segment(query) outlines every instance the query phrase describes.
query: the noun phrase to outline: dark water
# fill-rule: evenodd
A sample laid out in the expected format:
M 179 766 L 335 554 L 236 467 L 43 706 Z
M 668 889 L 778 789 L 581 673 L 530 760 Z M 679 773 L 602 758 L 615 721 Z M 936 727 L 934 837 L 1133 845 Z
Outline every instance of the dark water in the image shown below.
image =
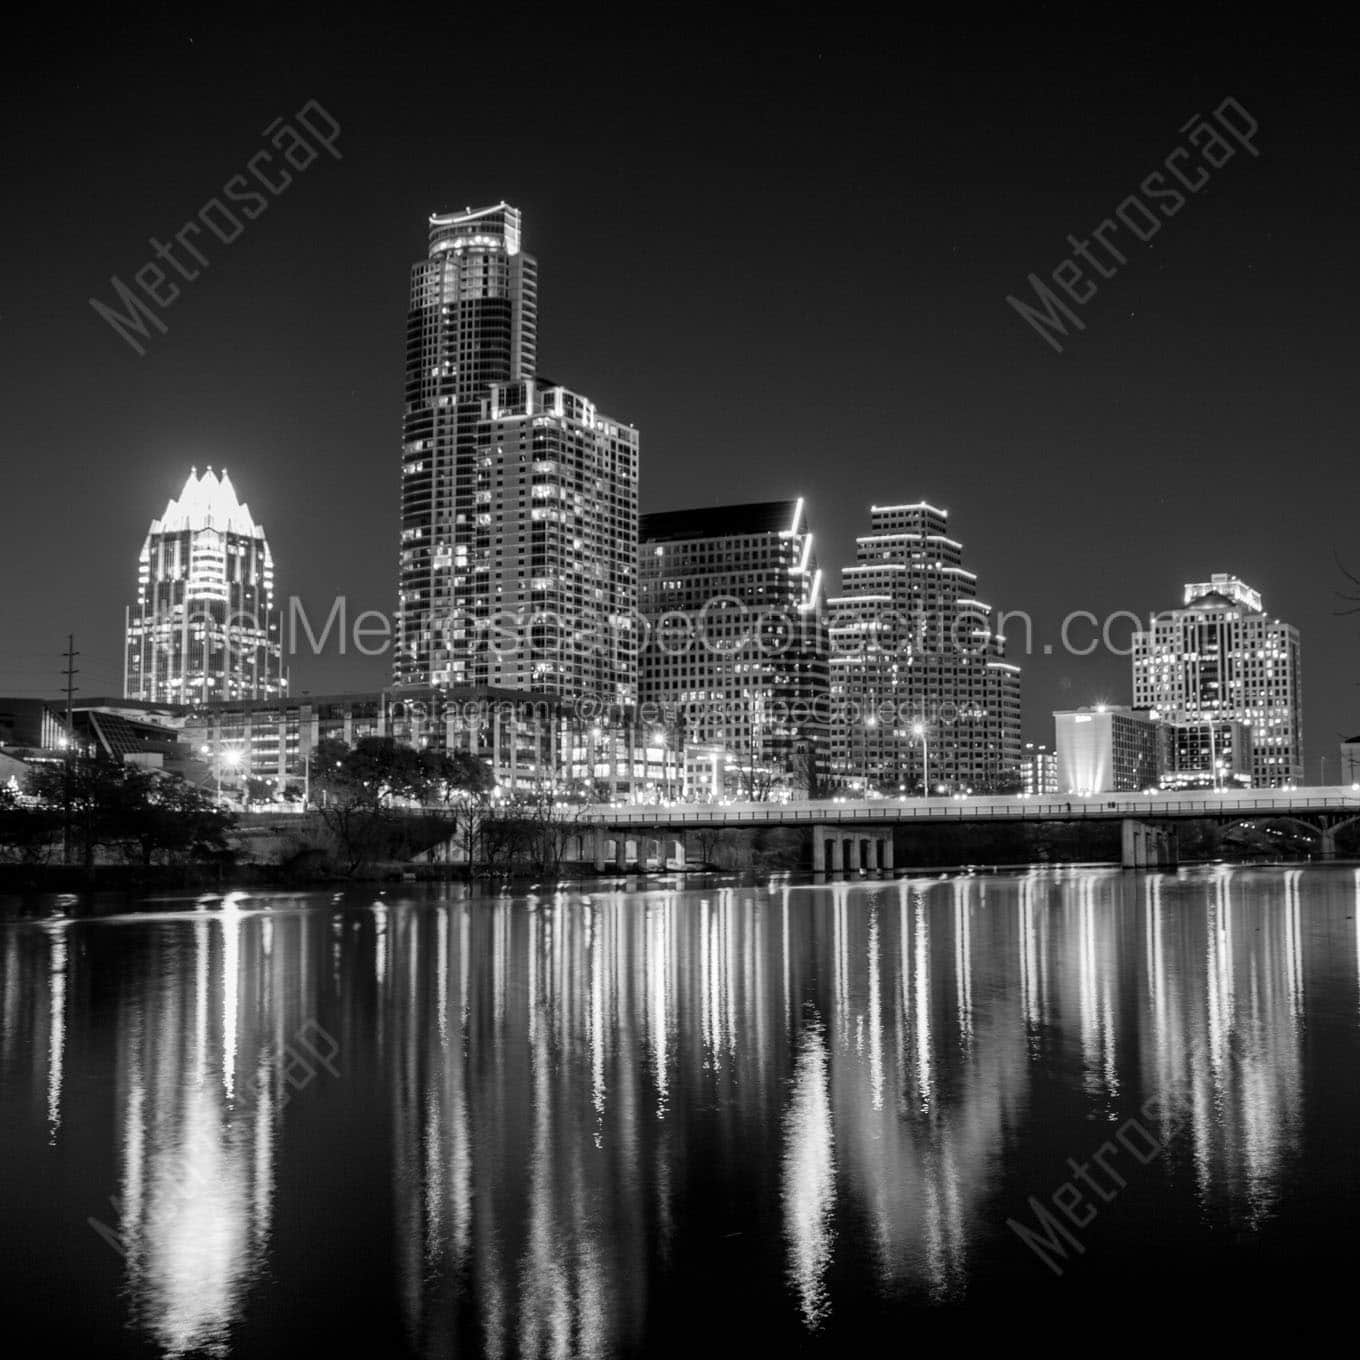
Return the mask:
M 1351 1221 L 1360 1169 L 1360 869 L 1323 867 L 1134 875 L 1105 869 L 810 888 L 797 885 L 502 898 L 303 895 L 144 904 L 163 915 L 0 927 L 0 1263 L 6 1326 L 30 1354 L 227 1355 L 597 1355 L 893 1349 L 979 1318 L 1021 1337 L 1090 1315 L 1104 1335 L 1160 1338 L 1181 1306 L 1218 1325 L 1300 1307 L 1348 1316 Z

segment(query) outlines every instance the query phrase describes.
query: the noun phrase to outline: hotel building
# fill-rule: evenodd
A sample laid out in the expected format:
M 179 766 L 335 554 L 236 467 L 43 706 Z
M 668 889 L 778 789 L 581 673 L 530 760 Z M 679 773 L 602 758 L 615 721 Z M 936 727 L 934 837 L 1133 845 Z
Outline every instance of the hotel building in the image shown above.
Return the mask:
M 1168 723 L 1239 722 L 1251 728 L 1252 782 L 1256 787 L 1278 787 L 1298 783 L 1303 779 L 1302 712 L 1299 633 L 1295 627 L 1265 613 L 1259 592 L 1235 577 L 1216 573 L 1210 581 L 1185 585 L 1183 607 L 1152 616 L 1147 628 L 1134 633 L 1132 664 L 1134 707 L 1153 710 Z
M 834 781 L 846 788 L 885 793 L 920 792 L 928 762 L 931 792 L 1020 789 L 1020 670 L 1005 660 L 1004 640 L 992 629 L 992 607 L 976 597 L 976 575 L 963 566 L 963 545 L 949 535 L 948 512 L 920 503 L 870 507 L 870 532 L 857 539 L 855 564 L 842 569 L 842 594 L 828 601 L 832 713 L 831 762 Z
M 1150 713 L 1123 707 L 1099 705 L 1094 708 L 1054 712 L 1058 794 L 1082 795 L 1106 792 L 1138 792 L 1157 788 L 1162 768 L 1162 726 Z
M 151 702 L 187 704 L 276 697 L 286 692 L 288 682 L 282 665 L 281 624 L 274 606 L 274 566 L 264 531 L 254 520 L 224 471 L 219 478 L 209 467 L 201 476 L 193 469 L 178 498 L 170 500 L 161 516 L 152 522 L 139 558 L 138 600 L 125 613 L 124 697 Z
M 640 521 L 639 608 L 648 631 L 639 666 L 642 708 L 677 724 L 689 753 L 692 796 L 755 798 L 807 796 L 826 775 L 828 673 L 825 635 L 821 615 L 821 576 L 802 498 L 647 515 Z

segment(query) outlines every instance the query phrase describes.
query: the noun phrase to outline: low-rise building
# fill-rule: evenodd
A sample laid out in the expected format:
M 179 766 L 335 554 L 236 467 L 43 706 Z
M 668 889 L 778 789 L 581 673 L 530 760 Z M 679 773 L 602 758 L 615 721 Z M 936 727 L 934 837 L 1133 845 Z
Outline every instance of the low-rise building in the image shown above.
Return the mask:
M 1111 791 L 1133 792 L 1157 787 L 1161 768 L 1159 724 L 1148 711 L 1119 706 L 1099 705 L 1091 708 L 1054 712 L 1058 793 L 1079 795 Z

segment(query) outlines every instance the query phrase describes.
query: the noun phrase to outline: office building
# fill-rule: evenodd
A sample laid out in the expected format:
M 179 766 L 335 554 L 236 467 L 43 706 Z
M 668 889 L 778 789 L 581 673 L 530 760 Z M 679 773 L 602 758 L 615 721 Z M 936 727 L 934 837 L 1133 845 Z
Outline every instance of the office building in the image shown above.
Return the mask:
M 998 792 L 1020 788 L 1020 670 L 1005 660 L 1005 641 L 993 628 L 991 606 L 977 598 L 975 574 L 963 566 L 963 545 L 949 534 L 948 512 L 922 502 L 870 507 L 870 533 L 857 538 L 856 563 L 843 569 L 841 595 L 828 601 L 832 721 L 831 760 L 834 780 L 847 789 L 891 794 L 921 791 L 928 767 L 931 792 Z
M 1166 789 L 1250 788 L 1253 782 L 1253 745 L 1252 728 L 1246 723 L 1231 719 L 1197 722 L 1162 722 L 1160 785 Z
M 280 620 L 274 605 L 274 565 L 264 531 L 238 496 L 225 470 L 219 477 L 209 468 L 201 475 L 192 470 L 178 498 L 170 500 L 160 517 L 153 520 L 139 557 L 137 602 L 125 612 L 124 697 L 146 701 L 188 704 L 278 697 L 287 691 L 287 678 L 283 667 Z
M 826 775 L 828 673 L 825 635 L 821 614 L 821 576 L 802 498 L 647 515 L 640 524 L 639 607 L 648 634 L 640 658 L 640 707 L 676 724 L 690 753 L 690 788 L 696 797 L 756 799 L 808 795 Z
M 1239 722 L 1251 728 L 1254 786 L 1279 787 L 1296 784 L 1303 779 L 1302 710 L 1299 633 L 1295 627 L 1265 613 L 1259 592 L 1234 576 L 1215 573 L 1210 581 L 1185 585 L 1183 606 L 1151 617 L 1148 627 L 1134 634 L 1132 664 L 1134 708 L 1152 710 L 1169 723 Z
M 1157 788 L 1161 770 L 1161 725 L 1150 713 L 1123 707 L 1101 705 L 1091 708 L 1054 712 L 1058 794 L 1085 795 L 1106 792 L 1136 792 Z

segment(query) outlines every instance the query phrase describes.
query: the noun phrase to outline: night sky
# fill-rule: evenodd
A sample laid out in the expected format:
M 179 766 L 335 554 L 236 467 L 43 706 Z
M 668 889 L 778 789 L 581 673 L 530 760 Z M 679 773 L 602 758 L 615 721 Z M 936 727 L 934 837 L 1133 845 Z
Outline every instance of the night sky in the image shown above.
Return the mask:
M 632 24 L 573 12 L 570 23 L 482 7 L 351 22 L 340 8 L 258 22 L 166 12 L 7 33 L 3 128 L 6 201 L 0 304 L 3 470 L 0 486 L 0 693 L 56 693 L 66 632 L 76 632 L 85 695 L 120 692 L 122 622 L 145 529 L 195 464 L 226 467 L 270 537 L 282 598 L 296 593 L 321 617 L 338 591 L 354 612 L 394 607 L 406 288 L 430 212 L 507 200 L 524 210 L 527 248 L 540 259 L 540 369 L 641 428 L 643 511 L 805 494 L 833 590 L 872 503 L 927 499 L 948 509 L 986 601 L 1034 616 L 1036 656 L 1022 656 L 1027 739 L 1052 741 L 1051 709 L 1130 696 L 1126 658 L 1062 656 L 1056 631 L 1064 614 L 1178 606 L 1182 582 L 1229 570 L 1260 588 L 1268 608 L 1302 629 L 1307 774 L 1337 773 L 1337 737 L 1360 729 L 1360 618 L 1341 617 L 1339 558 L 1360 572 L 1356 524 L 1357 52 L 1323 28 L 1250 27 L 1237 6 L 1206 8 L 1198 31 L 1182 21 L 1110 29 L 1091 7 L 1005 26 L 897 24 L 791 7 L 753 17 L 645 6 Z M 1005 303 L 1032 271 L 1046 276 L 1180 144 L 1183 124 L 1232 96 L 1259 121 L 1259 159 L 1241 151 L 1078 312 L 1086 326 L 1055 352 Z M 321 156 L 233 244 L 203 243 L 209 265 L 164 314 L 141 358 L 89 306 L 150 259 L 149 236 L 167 239 L 263 147 L 265 126 L 315 99 L 341 123 L 340 161 Z M 387 681 L 388 659 L 332 655 L 292 659 L 293 691 L 372 687 Z

